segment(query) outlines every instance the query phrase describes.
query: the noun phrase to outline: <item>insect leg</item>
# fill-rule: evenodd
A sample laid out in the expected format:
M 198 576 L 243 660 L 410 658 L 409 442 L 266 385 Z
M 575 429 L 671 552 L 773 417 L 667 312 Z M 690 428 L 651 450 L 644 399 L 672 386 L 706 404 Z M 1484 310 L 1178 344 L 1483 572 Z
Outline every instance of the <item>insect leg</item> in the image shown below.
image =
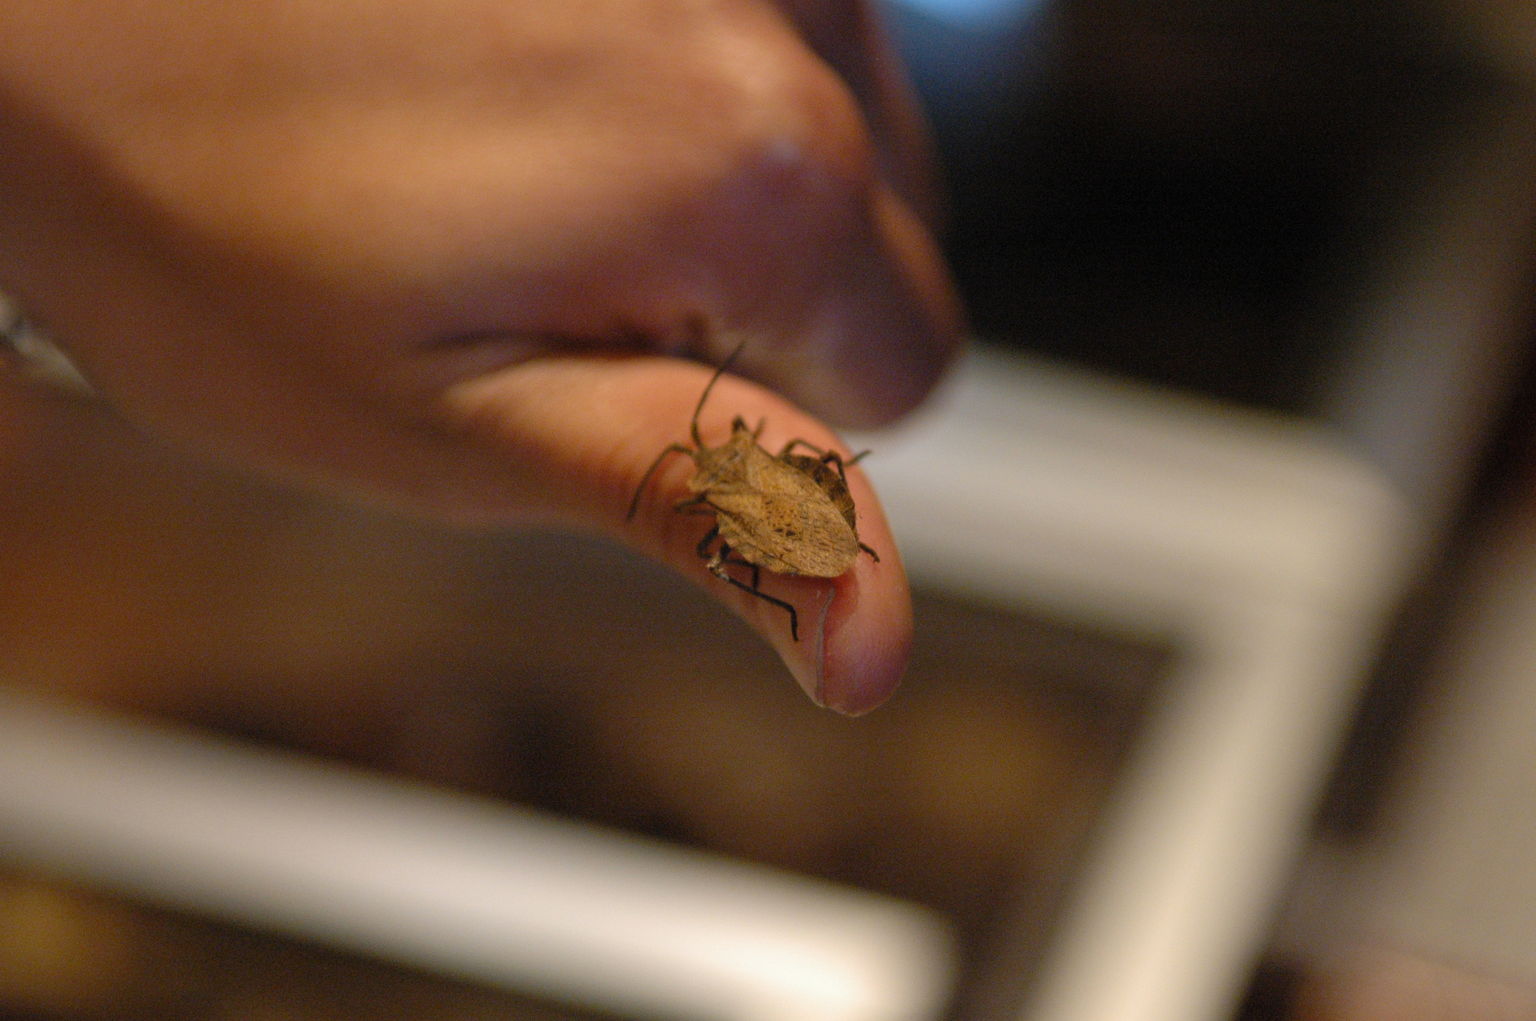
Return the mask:
M 626 516 L 626 521 L 632 520 L 636 513 L 642 493 L 653 475 L 669 454 L 680 453 L 692 455 L 695 450 L 679 443 L 671 443 L 661 451 L 642 477 L 631 500 Z
M 713 572 L 715 568 L 715 561 L 711 554 L 709 547 L 719 535 L 718 526 L 712 527 L 708 531 L 696 546 L 696 553 L 700 558 L 709 560 L 709 569 Z
M 789 455 L 796 447 L 803 447 L 817 455 L 822 463 L 835 467 L 841 476 L 846 480 L 844 469 L 845 465 L 852 465 L 857 463 L 869 454 L 869 450 L 862 451 L 850 457 L 845 458 L 837 452 L 832 450 L 825 450 L 814 445 L 805 440 L 796 438 L 789 441 L 780 452 L 778 456 L 781 460 Z
M 811 451 L 819 457 L 824 456 L 826 452 L 821 448 L 814 445 L 803 439 L 796 438 L 788 441 L 778 454 L 778 459 L 783 459 L 788 455 L 797 447 L 803 447 Z
M 780 607 L 789 614 L 792 640 L 798 641 L 798 615 L 796 609 L 791 603 L 763 592 L 759 589 L 760 571 L 758 566 L 740 558 L 732 558 L 730 547 L 724 541 L 709 559 L 707 569 L 718 578 L 765 601 Z M 745 583 L 731 575 L 726 569 L 726 564 L 743 564 L 751 569 L 751 585 Z M 716 538 L 718 529 L 712 529 L 699 546 L 700 556 L 708 555 L 707 546 Z
M 835 467 L 840 478 L 846 483 L 846 477 L 845 466 L 855 464 L 869 454 L 870 450 L 865 450 L 849 458 L 844 458 L 835 451 L 827 451 L 821 454 L 820 459 L 822 464 Z
M 734 551 L 730 549 L 728 545 L 723 545 L 721 563 L 744 566 L 750 570 L 751 582 L 751 590 L 760 595 L 764 595 L 759 591 L 760 579 L 760 566 L 741 557 L 732 555 Z
M 681 513 L 699 514 L 704 513 L 714 514 L 716 509 L 709 504 L 707 494 L 700 494 L 681 501 L 674 505 L 674 511 Z

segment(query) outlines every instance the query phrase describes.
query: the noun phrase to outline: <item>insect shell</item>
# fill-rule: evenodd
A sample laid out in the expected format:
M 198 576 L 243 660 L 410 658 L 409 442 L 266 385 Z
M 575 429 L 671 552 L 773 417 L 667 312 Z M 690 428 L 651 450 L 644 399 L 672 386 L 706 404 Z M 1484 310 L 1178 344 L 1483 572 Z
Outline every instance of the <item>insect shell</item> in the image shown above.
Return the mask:
M 798 641 L 798 614 L 793 604 L 760 591 L 760 573 L 763 568 L 779 574 L 824 578 L 838 577 L 850 569 L 862 551 L 878 561 L 878 554 L 858 539 L 855 506 L 846 481 L 845 465 L 857 462 L 864 454 L 846 459 L 799 439 L 792 440 L 774 457 L 757 442 L 763 425 L 754 430 L 738 415 L 733 421 L 730 437 L 718 447 L 705 447 L 699 431 L 698 418 L 714 385 L 739 352 L 739 347 L 714 374 L 702 393 L 689 426 L 693 447 L 674 442 L 663 449 L 644 475 L 629 506 L 628 517 L 632 520 L 649 479 L 671 453 L 688 454 L 696 468 L 687 485 L 693 496 L 675 505 L 678 512 L 712 514 L 716 520 L 696 548 L 714 576 L 788 612 L 792 637 Z M 749 580 L 745 582 L 728 571 L 728 564 L 746 568 Z M 813 453 L 794 453 L 800 447 Z

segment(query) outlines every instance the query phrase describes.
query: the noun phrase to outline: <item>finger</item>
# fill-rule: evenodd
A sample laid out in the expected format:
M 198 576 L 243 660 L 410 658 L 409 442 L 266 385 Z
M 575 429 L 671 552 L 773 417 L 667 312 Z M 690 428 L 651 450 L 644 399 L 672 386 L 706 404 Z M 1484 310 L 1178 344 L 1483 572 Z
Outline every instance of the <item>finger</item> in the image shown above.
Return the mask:
M 706 228 L 699 237 L 675 238 L 677 263 L 661 265 L 673 279 L 697 276 L 699 265 L 715 267 L 715 285 L 687 302 L 724 328 L 707 359 L 717 362 L 744 337 L 754 341 L 741 369 L 835 426 L 867 428 L 889 423 L 917 407 L 937 383 L 962 343 L 963 319 L 959 297 L 928 219 L 922 188 L 913 183 L 930 166 L 922 125 L 872 14 L 857 3 L 821 4 L 784 0 L 795 12 L 801 33 L 826 53 L 845 39 L 841 61 L 827 62 L 801 47 L 801 38 L 782 42 L 781 65 L 794 70 L 792 94 L 801 107 L 747 147 L 728 186 L 702 189 L 700 195 L 725 197 L 724 204 L 709 201 L 690 221 Z M 665 294 L 666 281 L 649 289 Z
M 652 477 L 631 522 L 625 512 L 645 472 L 668 443 L 689 441 L 689 420 L 712 371 L 705 366 L 671 359 L 553 356 L 532 360 L 453 387 L 447 396 L 451 417 L 476 446 L 518 466 L 519 477 L 542 481 L 535 503 L 520 501 L 508 514 L 520 518 L 532 514 L 597 529 L 678 570 L 753 626 L 773 646 L 803 690 L 819 704 L 852 715 L 870 710 L 890 696 L 905 669 L 911 640 L 911 601 L 900 558 L 876 497 L 858 467 L 848 469 L 849 486 L 857 507 L 860 538 L 879 552 L 879 562 L 863 554 L 846 574 L 834 579 L 793 578 L 762 571 L 762 591 L 796 606 L 800 640 L 792 638 L 786 611 L 708 574 L 695 548 L 710 525 L 704 516 L 674 513 L 673 505 L 689 495 L 686 483 L 693 466 L 687 456 L 674 457 Z M 830 449 L 845 449 L 826 428 L 771 393 L 737 377 L 721 377 L 700 420 L 705 445 L 722 442 L 735 415 L 766 424 L 760 442 L 773 451 L 795 436 Z
M 939 382 L 961 345 L 959 304 L 937 245 L 916 215 L 885 188 L 872 197 L 870 215 L 876 242 L 829 270 L 820 303 L 807 303 L 808 318 L 793 325 L 786 343 L 808 347 L 812 358 L 779 358 L 758 377 L 817 416 L 843 427 L 870 428 L 888 424 L 916 408 Z
M 842 78 L 859 101 L 879 152 L 883 172 L 901 198 L 933 228 L 941 222 L 943 204 L 934 146 L 914 90 L 875 7 L 866 0 L 829 3 L 824 0 L 776 0 L 808 44 Z
M 962 343 L 963 319 L 959 297 L 932 228 L 925 176 L 931 162 L 921 122 L 873 15 L 860 2 L 824 4 L 785 0 L 802 34 L 824 57 L 783 42 L 782 66 L 797 69 L 791 91 L 804 106 L 747 147 L 728 186 L 701 189 L 700 195 L 725 197 L 724 204 L 708 200 L 690 221 L 705 228 L 701 236 L 675 237 L 674 263 L 662 260 L 663 281 L 649 281 L 649 294 L 666 293 L 669 279 L 697 277 L 701 265 L 715 268 L 714 285 L 684 304 L 723 327 L 706 359 L 717 362 L 743 338 L 754 341 L 740 369 L 835 426 L 867 428 L 889 423 L 917 407 L 937 383 Z M 827 57 L 842 42 L 838 61 Z

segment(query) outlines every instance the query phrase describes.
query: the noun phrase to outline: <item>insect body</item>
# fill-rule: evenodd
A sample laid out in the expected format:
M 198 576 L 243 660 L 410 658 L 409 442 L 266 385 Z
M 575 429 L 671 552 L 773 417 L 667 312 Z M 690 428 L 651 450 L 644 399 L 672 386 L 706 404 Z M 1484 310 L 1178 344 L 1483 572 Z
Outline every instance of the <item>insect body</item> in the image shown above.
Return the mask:
M 762 568 L 781 574 L 825 578 L 836 578 L 851 568 L 862 550 L 878 561 L 877 553 L 858 539 L 854 504 L 843 469 L 864 454 L 847 459 L 798 439 L 790 441 L 775 458 L 757 442 L 762 426 L 754 430 L 738 415 L 733 421 L 730 437 L 717 448 L 703 445 L 697 421 L 711 389 L 736 355 L 732 354 L 706 385 L 689 426 L 693 447 L 676 442 L 664 448 L 642 478 L 629 507 L 628 517 L 632 519 L 651 476 L 669 455 L 682 452 L 694 460 L 695 470 L 687 485 L 694 496 L 675 505 L 678 512 L 714 514 L 715 523 L 696 547 L 713 575 L 787 611 L 792 637 L 798 641 L 798 617 L 794 605 L 759 590 Z M 727 564 L 747 567 L 751 582 L 744 582 L 728 572 Z M 815 455 L 793 452 L 802 447 Z

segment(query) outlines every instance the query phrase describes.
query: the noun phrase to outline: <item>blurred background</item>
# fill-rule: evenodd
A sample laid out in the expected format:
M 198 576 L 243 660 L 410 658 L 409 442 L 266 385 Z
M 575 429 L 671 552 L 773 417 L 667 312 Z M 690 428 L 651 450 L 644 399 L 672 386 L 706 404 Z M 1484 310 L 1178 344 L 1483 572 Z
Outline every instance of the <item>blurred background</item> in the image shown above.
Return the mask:
M 863 437 L 919 587 L 915 667 L 897 700 L 864 720 L 837 720 L 807 704 L 764 649 L 687 585 L 600 543 L 555 534 L 465 534 L 266 485 L 185 460 L 82 400 L 15 385 L 0 393 L 0 674 L 7 690 L 64 696 L 134 721 L 166 722 L 243 747 L 574 821 L 586 832 L 630 836 L 913 907 L 937 961 L 928 998 L 856 1017 L 1306 1021 L 1536 1018 L 1536 737 L 1536 568 L 1529 348 L 1536 181 L 1536 17 L 1519 4 L 1125 3 L 1112 0 L 892 0 L 886 11 L 933 121 L 953 200 L 947 242 L 983 352 L 907 431 Z M 749 1008 L 694 1014 L 514 982 L 173 893 L 173 879 L 121 880 L 106 826 L 93 864 L 29 836 L 49 779 L 1 757 L 0 835 L 0 1017 L 40 1021 L 155 1019 L 778 1017 Z M 256 858 L 228 865 L 232 885 L 262 875 Z

